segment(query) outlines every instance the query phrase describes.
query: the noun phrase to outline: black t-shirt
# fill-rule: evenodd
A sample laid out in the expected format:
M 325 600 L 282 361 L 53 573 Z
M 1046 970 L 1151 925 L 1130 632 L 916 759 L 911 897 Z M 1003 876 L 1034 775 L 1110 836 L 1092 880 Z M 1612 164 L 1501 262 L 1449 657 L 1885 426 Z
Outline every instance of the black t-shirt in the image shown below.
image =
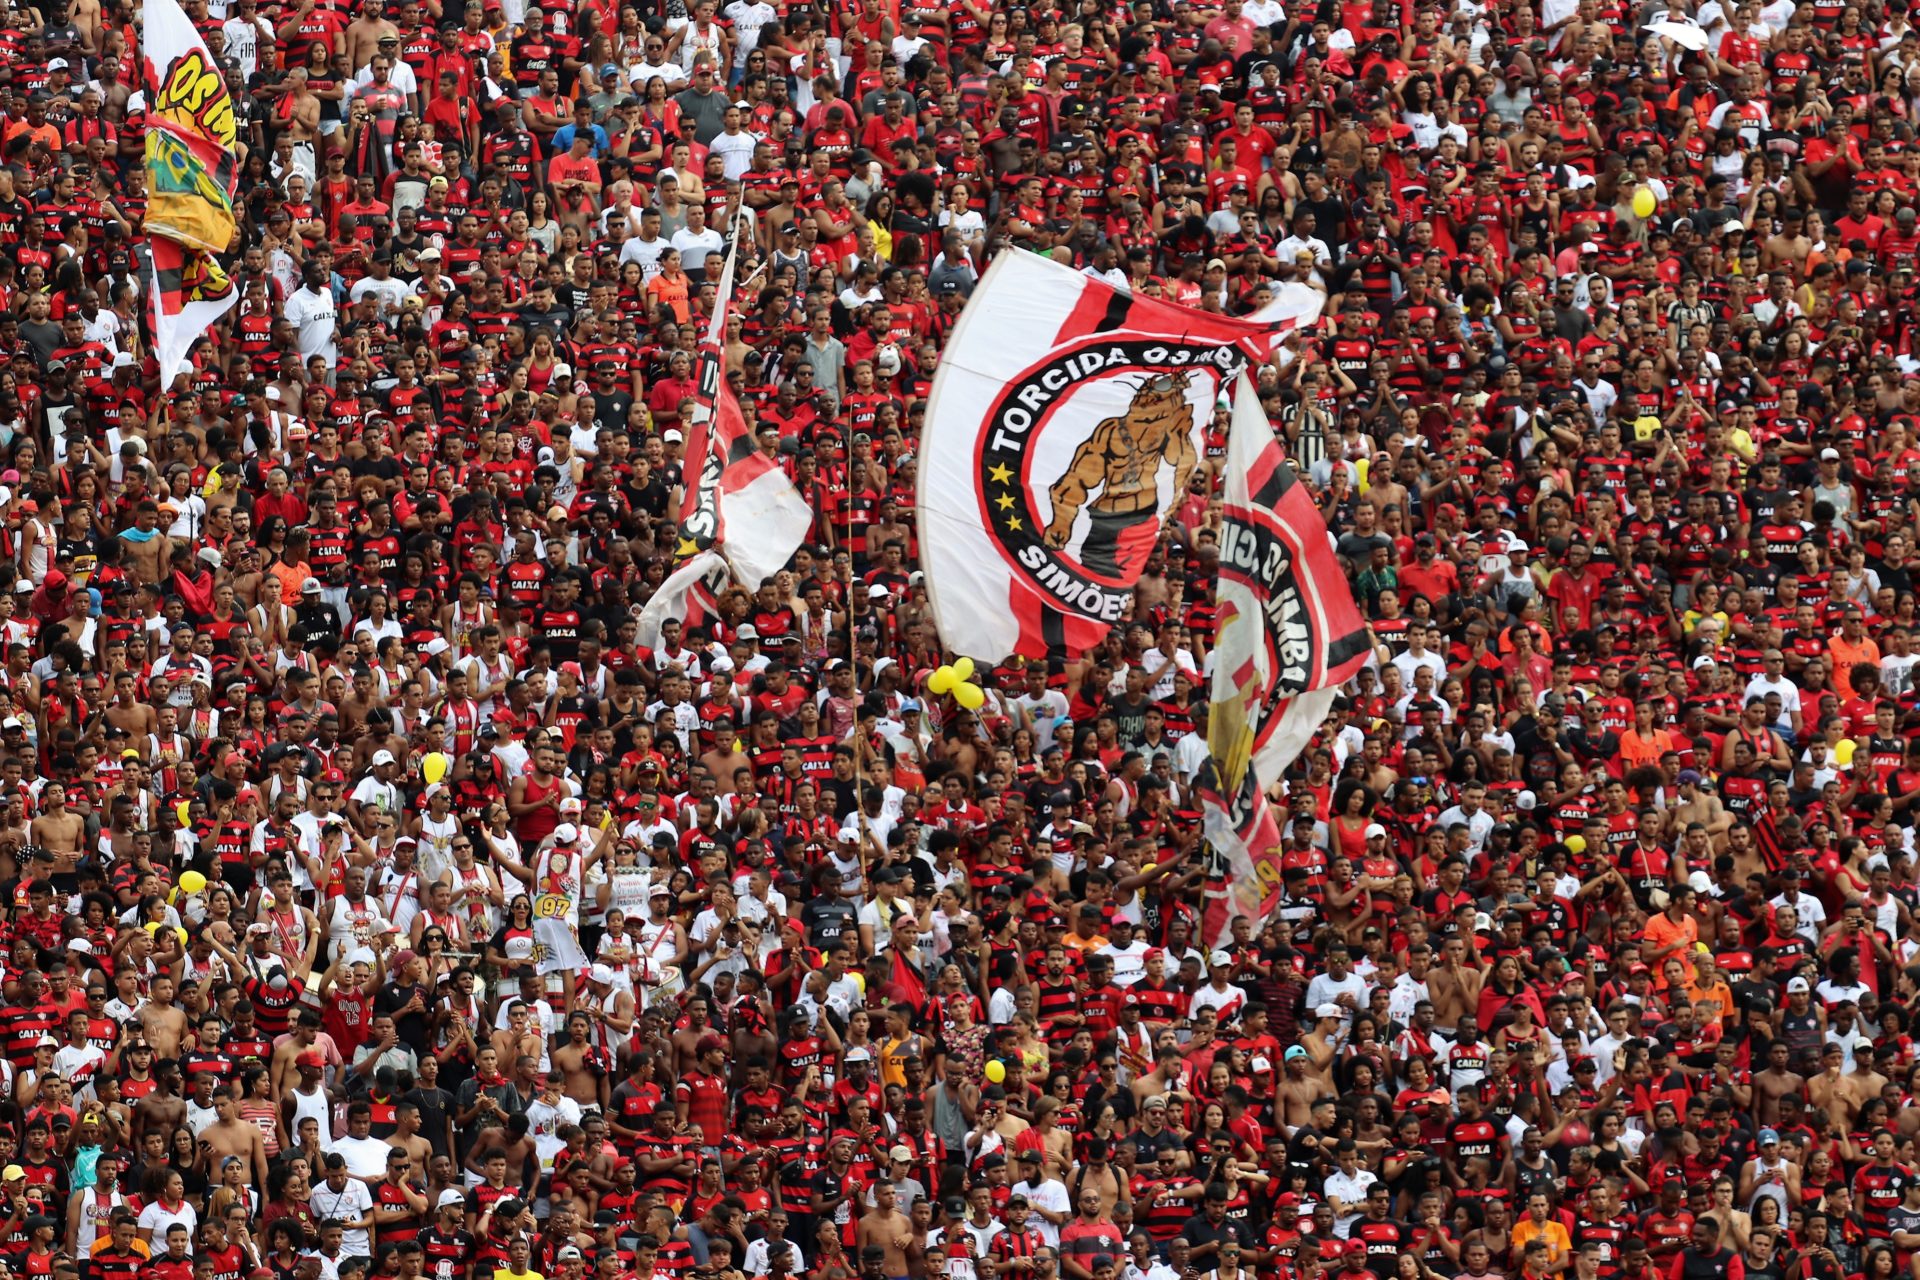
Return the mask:
M 376 996 L 374 1010 L 376 1014 L 391 1014 L 394 1018 L 397 1037 L 400 1043 L 407 1045 L 419 1053 L 429 1053 L 427 1009 L 433 1007 L 428 993 L 419 985 L 391 982 L 382 986 Z M 398 1011 L 406 1006 L 416 994 L 420 996 L 421 1009 L 401 1015 Z
M 454 1107 L 454 1099 L 448 1091 L 439 1087 L 419 1086 L 407 1092 L 402 1100 L 413 1104 L 419 1108 L 421 1121 L 421 1133 L 429 1142 L 435 1155 L 453 1155 L 445 1146 L 448 1129 L 446 1122 Z
M 824 900 L 816 899 L 806 903 L 802 909 L 801 918 L 806 927 L 809 944 L 822 950 L 827 950 L 840 938 L 857 932 L 857 912 L 852 903 L 844 899 Z

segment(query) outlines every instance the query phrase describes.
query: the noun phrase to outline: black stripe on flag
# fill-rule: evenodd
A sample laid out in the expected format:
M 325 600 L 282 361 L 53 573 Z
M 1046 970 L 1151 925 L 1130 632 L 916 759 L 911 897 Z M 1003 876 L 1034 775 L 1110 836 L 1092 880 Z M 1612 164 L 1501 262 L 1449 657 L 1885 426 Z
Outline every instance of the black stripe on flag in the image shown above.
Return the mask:
M 1067 655 L 1064 623 L 1065 619 L 1061 612 L 1054 608 L 1043 604 L 1040 608 L 1040 617 L 1042 637 L 1045 643 L 1048 659 L 1064 659 Z
M 1125 324 L 1133 305 L 1133 296 L 1126 291 L 1115 290 L 1109 298 L 1105 312 L 1098 324 L 1094 325 L 1094 332 L 1109 332 L 1120 328 Z

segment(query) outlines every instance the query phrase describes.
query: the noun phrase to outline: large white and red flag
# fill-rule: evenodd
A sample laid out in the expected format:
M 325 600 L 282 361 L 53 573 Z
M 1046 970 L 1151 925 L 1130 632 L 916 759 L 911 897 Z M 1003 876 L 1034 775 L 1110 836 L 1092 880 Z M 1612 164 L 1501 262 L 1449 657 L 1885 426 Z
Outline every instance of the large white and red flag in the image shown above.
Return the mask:
M 1282 887 L 1278 828 L 1265 794 L 1300 754 L 1327 716 L 1338 687 L 1364 666 L 1370 650 L 1366 629 L 1328 535 L 1325 518 L 1287 461 L 1250 381 L 1243 376 L 1236 387 L 1225 463 L 1208 740 L 1211 758 L 1199 781 L 1206 837 L 1214 853 L 1203 920 L 1204 937 L 1213 945 L 1228 937 L 1236 916 L 1265 920 L 1279 903 Z
M 917 498 L 927 587 L 941 639 L 955 652 L 989 664 L 1016 653 L 1035 658 L 1086 650 L 1122 617 L 1169 512 L 1184 498 L 1205 454 L 1203 436 L 1217 396 L 1245 369 L 1269 360 L 1290 331 L 1318 315 L 1322 295 L 1303 286 L 1284 286 L 1281 298 L 1255 319 L 1233 319 L 1130 293 L 1033 254 L 1009 250 L 992 263 L 951 336 L 932 389 L 922 445 Z
M 753 591 L 787 564 L 812 525 L 812 512 L 785 472 L 758 449 L 725 378 L 725 330 L 733 291 L 739 238 L 736 232 L 718 284 L 713 315 L 696 355 L 694 407 L 686 422 L 685 489 L 680 514 L 679 565 L 640 615 L 639 640 L 648 646 L 656 642 L 660 625 L 671 616 L 693 626 L 703 613 L 711 614 L 728 575 Z

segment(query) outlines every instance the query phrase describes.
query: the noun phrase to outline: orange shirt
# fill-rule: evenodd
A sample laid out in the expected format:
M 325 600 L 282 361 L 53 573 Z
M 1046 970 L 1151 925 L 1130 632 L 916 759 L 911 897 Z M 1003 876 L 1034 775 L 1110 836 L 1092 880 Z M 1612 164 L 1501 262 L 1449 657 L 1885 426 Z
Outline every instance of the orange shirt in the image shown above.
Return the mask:
M 1850 676 L 1852 668 L 1862 665 L 1878 666 L 1881 655 L 1880 648 L 1870 635 L 1863 634 L 1859 642 L 1848 642 L 1843 635 L 1834 635 L 1829 642 L 1829 654 L 1833 667 L 1831 679 L 1834 689 L 1851 692 Z
M 1643 933 L 1643 957 L 1651 969 L 1653 985 L 1660 989 L 1666 988 L 1663 971 L 1666 955 L 1654 960 L 1654 954 L 1679 944 L 1680 949 L 1691 947 L 1698 939 L 1698 924 L 1691 915 L 1684 915 L 1676 925 L 1663 909 L 1650 918 Z
M 670 279 L 663 271 L 646 285 L 650 303 L 655 306 L 664 304 L 670 307 L 679 323 L 687 323 L 690 317 L 689 294 L 690 278 L 683 271 L 677 279 Z
M 1648 737 L 1642 738 L 1635 729 L 1630 728 L 1619 736 L 1619 753 L 1626 771 L 1630 773 L 1635 769 L 1645 766 L 1657 766 L 1661 755 L 1676 748 L 1672 735 L 1667 730 L 1655 729 Z

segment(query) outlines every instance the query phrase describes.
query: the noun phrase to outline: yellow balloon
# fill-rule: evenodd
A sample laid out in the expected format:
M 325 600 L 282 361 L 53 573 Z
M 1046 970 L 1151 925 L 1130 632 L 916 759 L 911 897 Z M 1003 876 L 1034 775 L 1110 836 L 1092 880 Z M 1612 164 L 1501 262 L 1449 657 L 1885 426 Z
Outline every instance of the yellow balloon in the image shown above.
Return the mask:
M 1575 834 L 1568 837 L 1564 842 L 1569 851 L 1574 854 L 1578 854 L 1584 852 L 1587 846 L 1584 836 L 1579 834 Z
M 176 807 L 177 817 L 182 826 L 186 826 L 189 822 L 190 800 L 181 800 Z
M 984 704 L 984 693 L 980 686 L 969 682 L 957 684 L 954 691 L 955 700 L 965 709 L 975 710 Z
M 438 784 L 445 778 L 451 767 L 451 760 L 445 753 L 433 752 L 424 757 L 421 765 L 423 778 L 428 785 Z
M 969 658 L 963 656 L 951 666 L 955 680 L 964 681 L 970 680 L 975 670 L 973 661 Z
M 1842 739 L 1836 746 L 1834 750 L 1834 758 L 1839 765 L 1846 766 L 1851 763 L 1857 746 L 1853 739 Z
M 1631 205 L 1633 213 L 1641 219 L 1650 218 L 1657 210 L 1657 199 L 1649 187 L 1641 186 L 1633 195 Z
M 178 880 L 179 888 L 188 895 L 197 894 L 205 890 L 208 882 L 202 873 L 193 870 L 189 870 L 182 873 Z
M 987 1062 L 984 1069 L 985 1076 L 992 1083 L 1002 1083 L 1006 1077 L 1006 1068 L 1000 1060 L 994 1059 Z
M 953 667 L 941 665 L 929 678 L 927 687 L 930 692 L 937 695 L 946 693 L 956 684 L 956 675 Z

